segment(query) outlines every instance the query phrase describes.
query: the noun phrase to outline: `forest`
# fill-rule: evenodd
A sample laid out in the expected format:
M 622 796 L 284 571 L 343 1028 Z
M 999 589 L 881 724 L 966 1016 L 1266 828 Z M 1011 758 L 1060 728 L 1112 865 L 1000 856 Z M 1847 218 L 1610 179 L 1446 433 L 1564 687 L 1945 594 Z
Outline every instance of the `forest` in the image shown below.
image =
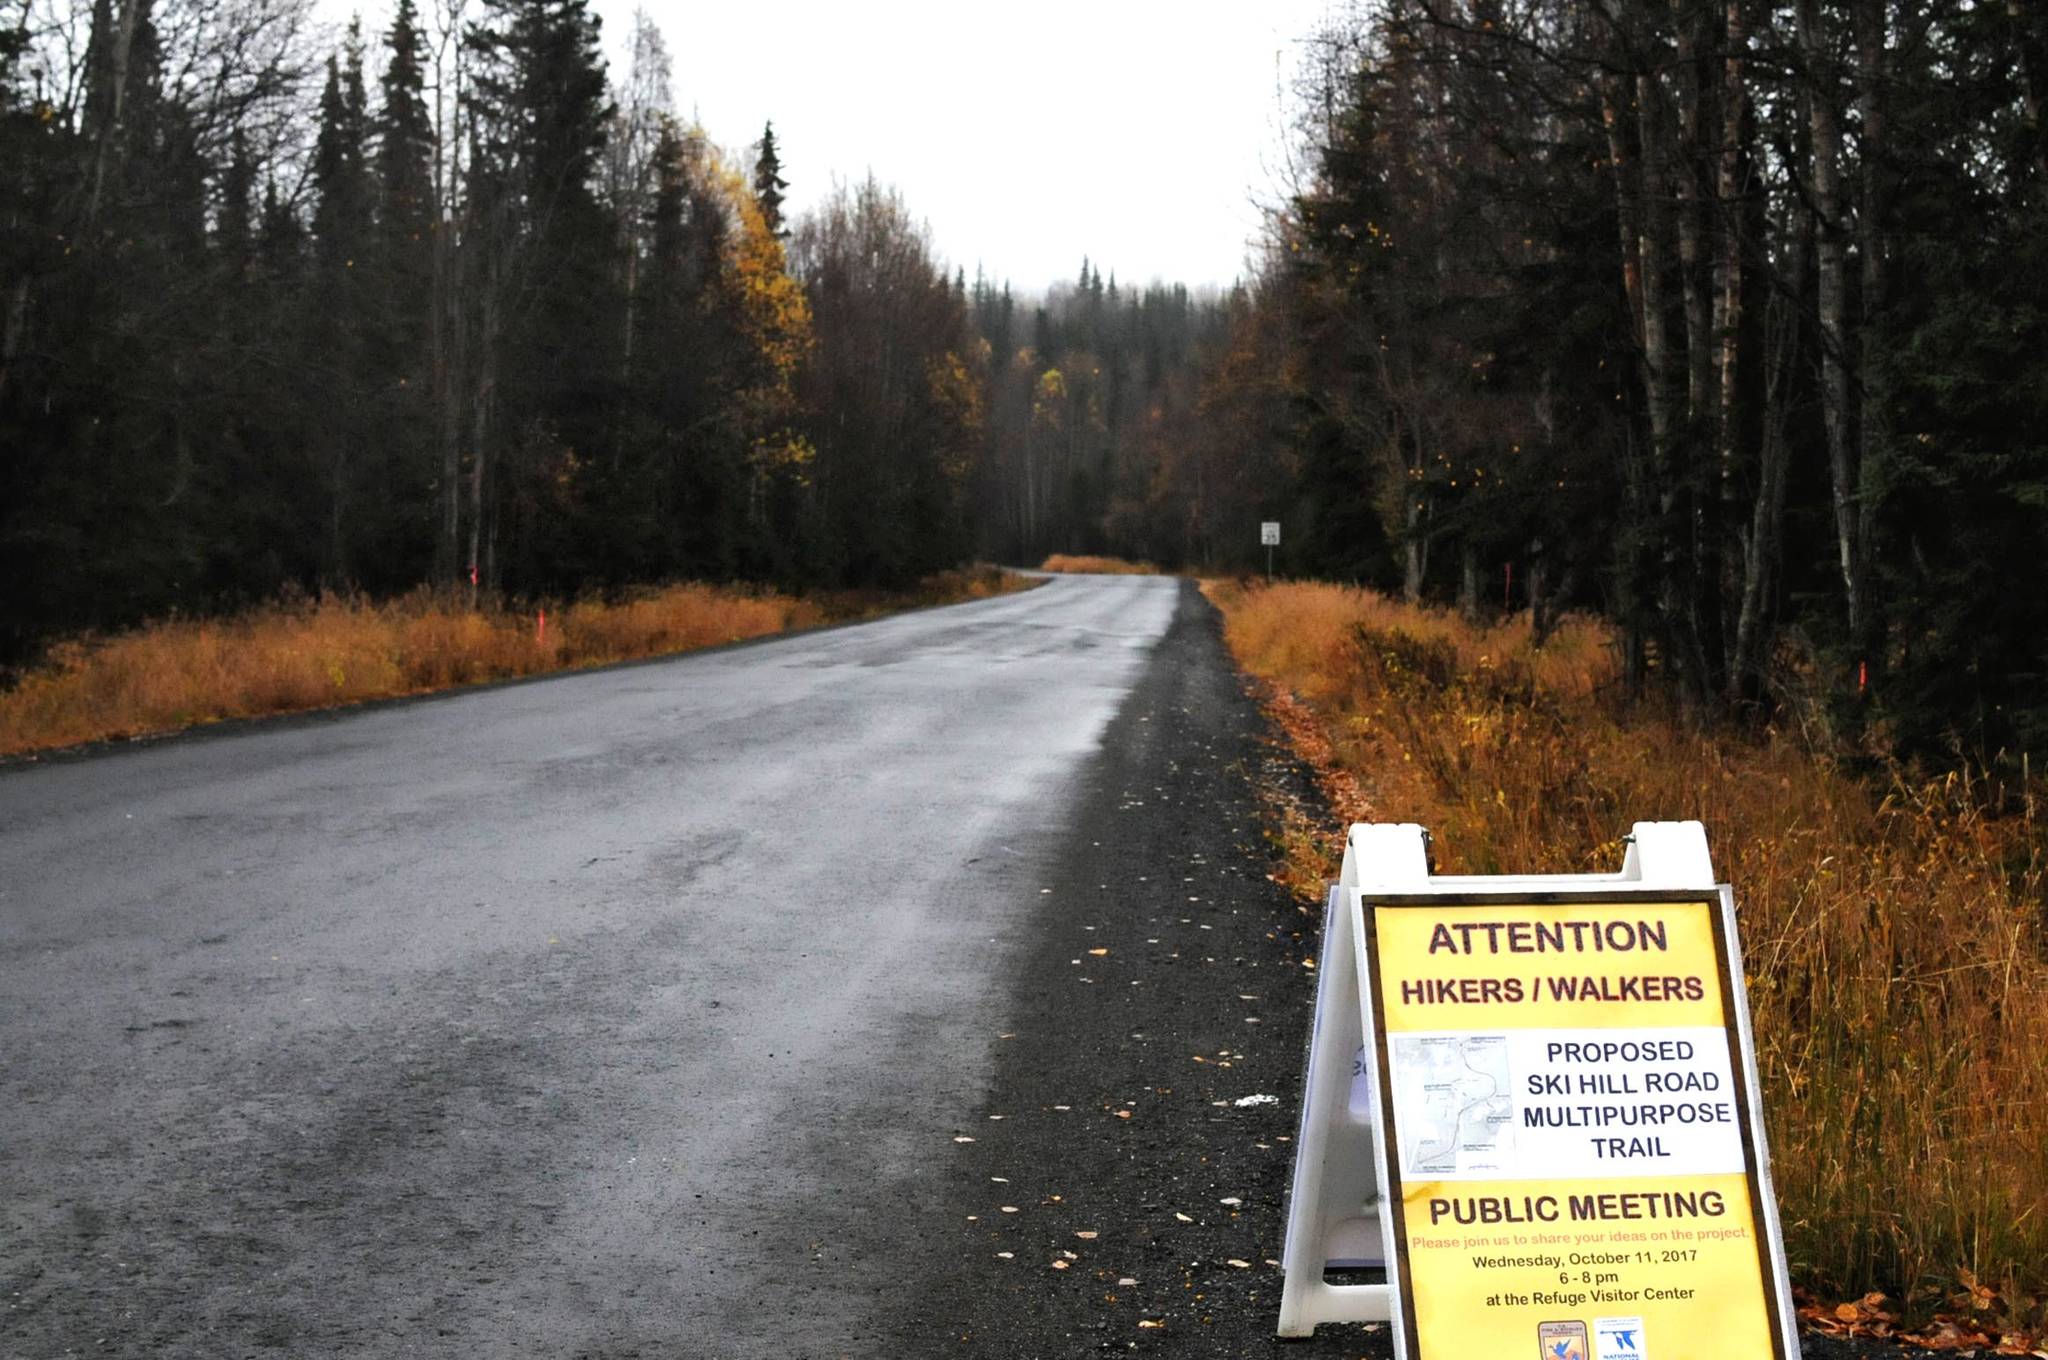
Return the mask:
M 1625 685 L 1702 715 L 1824 711 L 1868 750 L 1986 763 L 2022 757 L 2048 728 L 2044 670 L 2048 223 L 2048 14 L 2019 0 L 1359 0 L 1303 43 L 1288 164 L 1243 277 L 1224 291 L 1117 276 L 1095 261 L 1040 295 L 943 259 L 904 195 L 871 179 L 836 186 L 794 216 L 773 125 L 735 152 L 680 115 L 662 32 L 640 15 L 614 68 L 588 0 L 401 0 L 379 31 L 322 29 L 305 0 L 13 0 L 0 52 L 0 492 L 0 667 L 26 665 L 55 639 L 301 595 L 439 590 L 509 600 L 599 594 L 673 580 L 755 581 L 795 590 L 901 584 L 976 556 L 1029 565 L 1051 552 L 1105 553 L 1210 573 L 1261 568 L 1258 521 L 1284 523 L 1280 568 L 1488 614 L 1528 610 L 1539 638 L 1571 609 L 1615 622 Z
M 1680 0 L 1658 6 L 1601 0 L 1384 0 L 1321 35 L 1305 78 L 1302 182 L 1276 215 L 1272 253 L 1205 392 L 1217 419 L 1286 452 L 1307 544 L 1289 566 L 1477 607 L 1488 596 L 1532 609 L 1539 638 L 1565 608 L 1596 608 L 1620 626 L 1628 688 L 1654 687 L 1696 712 L 1767 709 L 1795 695 L 1869 748 L 1990 764 L 2038 745 L 2044 724 L 2041 532 L 2048 493 L 2045 355 L 2048 15 L 2039 5 L 1908 0 Z

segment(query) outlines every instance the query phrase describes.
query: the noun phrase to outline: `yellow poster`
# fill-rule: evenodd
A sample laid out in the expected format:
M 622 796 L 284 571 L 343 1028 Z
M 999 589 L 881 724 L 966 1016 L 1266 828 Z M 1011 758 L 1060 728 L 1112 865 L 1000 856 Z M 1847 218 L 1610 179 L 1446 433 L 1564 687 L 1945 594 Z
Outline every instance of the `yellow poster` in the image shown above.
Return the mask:
M 1415 1360 L 1526 1356 L 1547 1360 L 1720 1360 L 1728 1355 L 1783 1356 L 1775 1260 L 1759 1195 L 1746 1073 L 1736 1037 L 1718 902 L 1702 899 L 1542 903 L 1466 899 L 1366 906 L 1372 970 L 1369 992 L 1391 1177 L 1404 1349 Z

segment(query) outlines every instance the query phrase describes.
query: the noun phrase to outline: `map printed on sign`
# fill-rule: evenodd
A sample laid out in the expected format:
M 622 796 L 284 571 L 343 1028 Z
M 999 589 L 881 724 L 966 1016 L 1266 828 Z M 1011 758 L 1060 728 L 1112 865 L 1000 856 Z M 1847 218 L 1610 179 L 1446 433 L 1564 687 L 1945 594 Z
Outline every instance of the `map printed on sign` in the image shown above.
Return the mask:
M 1397 1106 L 1410 1116 L 1401 1131 L 1401 1157 L 1405 1174 L 1453 1177 L 1500 1173 L 1512 1149 L 1514 1105 L 1506 1035 L 1397 1035 L 1391 1040 Z
M 1786 1357 L 1783 1269 L 1761 1167 L 1731 959 L 1733 915 L 1714 897 L 1611 895 L 1596 902 L 1364 897 L 1369 1059 L 1378 1065 L 1390 1225 L 1398 1284 L 1397 1343 L 1414 1360 L 1531 1354 L 1553 1360 L 1720 1360 L 1729 1355 Z

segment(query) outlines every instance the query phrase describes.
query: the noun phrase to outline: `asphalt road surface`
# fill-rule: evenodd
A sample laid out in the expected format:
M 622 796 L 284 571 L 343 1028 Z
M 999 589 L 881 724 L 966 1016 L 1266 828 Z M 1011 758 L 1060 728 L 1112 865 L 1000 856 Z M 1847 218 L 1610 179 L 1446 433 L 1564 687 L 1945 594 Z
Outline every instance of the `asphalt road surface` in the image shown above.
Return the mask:
M 896 1317 L 875 1306 L 929 1267 L 935 1173 L 955 1152 L 954 1131 L 985 1104 L 1014 984 L 1041 920 L 1082 772 L 1179 612 L 1207 609 L 1173 579 L 1060 579 L 1025 594 L 707 654 L 0 772 L 0 1001 L 4 1038 L 0 1353 L 839 1354 Z
M 1313 921 L 1271 881 L 1255 786 L 1304 786 L 1231 671 L 1212 609 L 1183 581 L 1062 577 L 1025 594 L 675 659 L 0 770 L 0 1356 L 754 1356 L 1386 1355 L 1384 1332 L 1327 1327 L 1308 1343 L 1273 1342 L 1287 1178 L 1312 982 Z

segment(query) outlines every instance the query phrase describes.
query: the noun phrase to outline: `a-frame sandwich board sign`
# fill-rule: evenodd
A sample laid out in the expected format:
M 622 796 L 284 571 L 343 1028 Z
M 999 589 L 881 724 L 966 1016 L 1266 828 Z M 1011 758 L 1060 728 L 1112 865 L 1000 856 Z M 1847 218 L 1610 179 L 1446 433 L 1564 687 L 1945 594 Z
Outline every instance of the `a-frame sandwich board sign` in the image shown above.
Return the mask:
M 1536 897 L 1593 903 L 1608 894 L 1642 896 L 1666 890 L 1703 898 L 1716 892 L 1704 831 L 1698 822 L 1636 823 L 1619 874 L 1516 876 L 1434 876 L 1429 872 L 1426 831 L 1415 824 L 1357 824 L 1350 829 L 1339 883 L 1331 889 L 1318 968 L 1318 990 L 1290 1197 L 1279 1335 L 1308 1336 L 1319 1323 L 1401 1320 L 1402 1303 L 1389 1262 L 1395 1207 L 1384 1202 L 1389 1133 L 1376 1064 L 1367 1058 L 1364 1002 L 1368 943 L 1363 902 L 1368 897 Z M 1776 1215 L 1759 1131 L 1754 1148 L 1752 1182 L 1760 1192 L 1759 1219 L 1770 1240 L 1758 1242 L 1773 1310 L 1789 1317 Z M 1386 1282 L 1335 1283 L 1328 1271 L 1381 1271 Z M 1736 996 L 1743 1062 L 1753 1071 L 1745 1004 Z M 1758 1113 L 1752 1078 L 1744 1116 L 1753 1123 Z

